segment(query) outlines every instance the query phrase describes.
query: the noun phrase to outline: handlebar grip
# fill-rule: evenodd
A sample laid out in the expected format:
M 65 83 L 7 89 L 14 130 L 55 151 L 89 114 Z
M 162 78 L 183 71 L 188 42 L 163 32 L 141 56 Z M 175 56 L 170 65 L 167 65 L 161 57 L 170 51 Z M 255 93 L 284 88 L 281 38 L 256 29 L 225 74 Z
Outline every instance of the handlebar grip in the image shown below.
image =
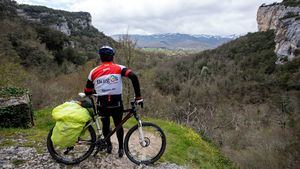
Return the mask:
M 140 102 L 141 108 L 145 107 L 144 106 L 143 101 L 141 104 Z
M 142 109 L 144 107 L 143 102 L 137 103 L 134 99 L 134 101 L 129 102 L 131 103 L 131 106 L 140 105 Z

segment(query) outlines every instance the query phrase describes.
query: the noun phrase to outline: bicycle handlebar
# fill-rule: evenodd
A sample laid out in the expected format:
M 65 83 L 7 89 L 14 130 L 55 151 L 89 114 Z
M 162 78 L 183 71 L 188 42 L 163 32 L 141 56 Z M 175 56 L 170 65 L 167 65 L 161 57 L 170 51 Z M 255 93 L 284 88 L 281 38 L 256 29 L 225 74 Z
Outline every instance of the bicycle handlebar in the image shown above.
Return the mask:
M 84 93 L 78 93 L 78 94 L 81 98 L 85 98 L 88 97 L 91 101 L 94 107 L 95 106 L 97 105 L 94 105 L 94 97 L 98 96 L 93 94 L 94 95 L 87 95 Z M 135 110 L 136 108 L 137 103 L 135 102 L 137 101 L 133 100 L 129 103 L 131 104 L 131 109 L 126 109 L 122 111 L 124 112 L 128 112 L 132 110 Z M 138 104 L 142 107 L 140 108 L 143 108 L 143 103 Z

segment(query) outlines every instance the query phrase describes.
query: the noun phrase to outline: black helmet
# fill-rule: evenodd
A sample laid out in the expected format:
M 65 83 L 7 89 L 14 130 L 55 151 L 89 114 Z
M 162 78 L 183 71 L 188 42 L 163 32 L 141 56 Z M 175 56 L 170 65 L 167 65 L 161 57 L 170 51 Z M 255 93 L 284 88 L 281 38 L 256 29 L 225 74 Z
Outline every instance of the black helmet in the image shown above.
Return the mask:
M 115 53 L 114 49 L 112 47 L 108 46 L 104 46 L 100 48 L 98 52 L 98 53 L 100 56 L 100 58 L 102 62 L 109 61 L 113 61 L 113 57 Z

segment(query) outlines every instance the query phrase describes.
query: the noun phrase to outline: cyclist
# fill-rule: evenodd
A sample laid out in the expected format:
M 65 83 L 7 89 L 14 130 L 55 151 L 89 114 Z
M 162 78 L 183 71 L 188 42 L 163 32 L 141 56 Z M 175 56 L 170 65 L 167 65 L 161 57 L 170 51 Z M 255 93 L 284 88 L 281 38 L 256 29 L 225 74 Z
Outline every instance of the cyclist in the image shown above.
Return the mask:
M 104 46 L 99 49 L 98 53 L 100 56 L 101 64 L 92 70 L 91 71 L 88 77 L 86 87 L 84 91 L 86 95 L 90 95 L 95 92 L 98 97 L 97 102 L 99 114 L 102 116 L 103 130 L 104 137 L 108 135 L 110 131 L 110 116 L 112 116 L 115 126 L 118 126 L 122 120 L 123 111 L 122 96 L 122 81 L 121 77 L 128 77 L 132 82 L 134 88 L 135 96 L 135 100 L 137 104 L 143 104 L 143 100 L 141 96 L 140 89 L 139 81 L 137 76 L 132 72 L 132 70 L 121 65 L 115 64 L 114 61 L 115 50 L 109 46 Z M 117 135 L 119 146 L 118 154 L 120 158 L 123 157 L 124 152 L 123 147 L 123 143 L 124 131 L 123 127 L 117 131 Z M 110 138 L 107 142 L 107 153 L 111 153 L 112 149 L 112 144 Z

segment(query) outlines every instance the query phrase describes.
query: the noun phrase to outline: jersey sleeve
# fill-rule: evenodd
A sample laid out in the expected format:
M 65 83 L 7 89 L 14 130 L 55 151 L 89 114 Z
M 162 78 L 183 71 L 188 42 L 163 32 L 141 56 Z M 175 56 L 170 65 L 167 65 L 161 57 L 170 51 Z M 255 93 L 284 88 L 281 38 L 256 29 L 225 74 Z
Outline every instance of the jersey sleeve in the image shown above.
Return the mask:
M 132 70 L 122 65 L 118 65 L 121 67 L 121 76 L 123 76 L 128 77 L 129 73 L 133 71 Z
M 91 70 L 88 76 L 88 80 L 93 81 L 92 78 L 93 71 L 96 69 L 92 69 L 94 70 Z
M 141 97 L 140 86 L 138 78 L 133 72 L 129 72 L 128 77 L 132 82 L 132 84 L 134 88 L 135 96 L 137 97 Z
M 94 91 L 94 85 L 92 81 L 88 80 L 87 81 L 85 90 L 84 88 L 84 93 L 87 95 L 89 95 L 93 93 Z
M 88 95 L 92 94 L 94 90 L 94 86 L 92 77 L 93 73 L 93 71 L 97 68 L 93 68 L 95 69 L 91 70 L 88 76 L 88 79 L 86 84 L 86 88 L 84 89 L 84 93 Z
M 119 65 L 121 68 L 121 76 L 124 76 L 129 78 L 132 82 L 133 88 L 134 86 L 135 96 L 137 97 L 141 97 L 140 86 L 138 78 L 133 72 L 132 70 L 124 66 L 120 65 Z

